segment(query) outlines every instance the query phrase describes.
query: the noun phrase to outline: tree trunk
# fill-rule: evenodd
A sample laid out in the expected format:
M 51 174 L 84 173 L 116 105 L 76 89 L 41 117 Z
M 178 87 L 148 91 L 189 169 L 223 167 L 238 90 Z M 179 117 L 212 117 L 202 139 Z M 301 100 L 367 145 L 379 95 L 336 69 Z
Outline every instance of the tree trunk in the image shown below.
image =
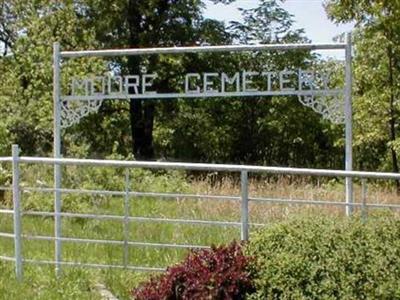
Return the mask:
M 143 159 L 148 160 L 154 158 L 153 141 L 153 130 L 155 105 L 147 99 L 145 103 L 143 99 L 130 99 L 130 105 L 129 109 L 130 113 L 130 121 L 132 140 L 132 151 L 136 159 Z M 143 25 L 142 14 L 138 8 L 140 4 L 138 0 L 129 0 L 127 14 L 128 12 L 127 20 L 129 25 L 130 47 L 137 47 L 141 46 L 141 42 L 139 34 L 143 29 Z M 128 70 L 130 74 L 140 74 L 140 66 L 141 60 L 139 56 L 128 57 Z M 128 91 L 131 93 L 134 91 Z
M 393 142 L 396 140 L 396 114 L 394 104 L 395 100 L 394 93 L 393 88 L 394 90 L 393 67 L 393 50 L 390 44 L 387 49 L 388 54 L 389 66 L 389 77 L 390 99 L 390 122 L 389 120 L 390 126 L 390 141 Z M 395 174 L 399 172 L 398 159 L 397 154 L 393 146 L 390 148 L 392 159 L 392 170 Z M 396 186 L 397 194 L 400 194 L 400 180 L 396 180 Z
M 130 99 L 130 121 L 132 138 L 133 142 L 132 149 L 136 159 L 151 159 L 154 157 L 153 142 L 153 131 L 154 117 L 155 107 L 154 103 L 150 102 L 152 100 L 146 100 L 146 104 L 142 99 Z

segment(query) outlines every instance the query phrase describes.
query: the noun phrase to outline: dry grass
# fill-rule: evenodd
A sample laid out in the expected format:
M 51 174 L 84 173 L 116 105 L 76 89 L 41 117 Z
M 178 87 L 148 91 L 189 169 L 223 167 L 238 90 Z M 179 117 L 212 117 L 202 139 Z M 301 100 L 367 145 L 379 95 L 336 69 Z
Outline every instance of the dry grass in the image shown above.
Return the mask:
M 345 203 L 345 189 L 344 180 L 338 180 L 334 179 L 319 181 L 314 178 L 295 178 L 287 176 L 281 176 L 277 177 L 264 179 L 256 178 L 251 178 L 249 182 L 249 198 L 256 198 L 281 199 L 306 201 L 307 200 Z M 254 202 L 249 204 L 251 223 L 268 223 L 283 220 L 295 215 L 321 214 L 340 215 L 344 214 L 345 206 L 341 205 L 305 204 L 300 204 L 265 202 Z M 227 177 L 225 177 L 217 181 L 207 178 L 193 181 L 191 185 L 195 193 L 211 195 L 240 196 L 240 184 L 238 180 Z M 380 181 L 369 181 L 367 184 L 367 204 L 400 204 L 400 195 L 397 194 L 395 186 L 387 182 Z M 240 214 L 240 204 L 234 201 L 213 201 L 212 204 L 208 201 L 199 201 L 197 205 L 199 210 L 205 211 L 207 215 L 211 216 L 216 215 L 237 219 Z M 361 195 L 362 191 L 361 184 L 355 180 L 354 185 L 354 203 L 362 203 Z M 360 208 L 356 207 L 354 212 L 359 213 Z

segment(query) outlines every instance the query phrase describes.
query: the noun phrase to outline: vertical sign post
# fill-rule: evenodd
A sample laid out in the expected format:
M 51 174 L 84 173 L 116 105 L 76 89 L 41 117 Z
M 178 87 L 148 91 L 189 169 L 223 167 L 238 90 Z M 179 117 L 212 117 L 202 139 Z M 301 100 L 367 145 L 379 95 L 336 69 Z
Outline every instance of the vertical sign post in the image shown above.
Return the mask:
M 344 96 L 345 100 L 344 106 L 345 122 L 345 171 L 352 171 L 352 108 L 352 58 L 351 33 L 348 33 L 346 37 L 345 58 L 345 92 Z M 346 192 L 346 215 L 349 216 L 352 214 L 353 208 L 353 183 L 351 177 L 347 177 L 345 182 Z
M 14 246 L 15 266 L 16 276 L 17 280 L 22 281 L 22 257 L 21 229 L 21 225 L 20 196 L 20 192 L 19 183 L 20 179 L 19 164 L 19 149 L 18 145 L 12 145 L 12 168 L 13 172 L 12 183 L 13 198 L 14 220 Z
M 361 213 L 362 221 L 365 222 L 367 217 L 367 187 L 366 178 L 362 178 L 361 181 L 361 189 L 362 187 L 361 196 L 362 204 L 361 209 Z
M 242 172 L 241 170 L 241 240 L 246 242 L 249 238 L 249 222 L 248 218 L 249 214 L 248 209 L 248 171 L 243 170 Z
M 53 46 L 53 86 L 54 116 L 54 146 L 53 144 L 54 152 L 54 158 L 61 158 L 61 109 L 60 97 L 61 93 L 60 88 L 60 46 L 57 41 Z M 61 235 L 61 194 L 60 190 L 61 186 L 61 166 L 58 164 L 54 164 L 54 194 L 55 230 L 55 263 L 56 275 L 60 277 L 61 271 L 61 239 L 60 241 Z
M 124 238 L 124 249 L 123 260 L 123 264 L 125 268 L 128 266 L 129 256 L 129 243 L 128 245 L 129 237 L 129 225 L 130 207 L 129 203 L 130 199 L 129 193 L 130 187 L 129 189 L 130 175 L 130 171 L 127 167 L 125 170 L 125 187 L 124 208 L 124 222 L 123 226 Z

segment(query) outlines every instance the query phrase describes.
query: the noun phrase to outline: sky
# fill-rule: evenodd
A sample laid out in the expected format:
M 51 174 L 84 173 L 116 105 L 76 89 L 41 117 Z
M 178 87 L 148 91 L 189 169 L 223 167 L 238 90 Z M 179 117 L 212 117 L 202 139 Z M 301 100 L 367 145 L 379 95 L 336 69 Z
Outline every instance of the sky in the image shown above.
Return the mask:
M 352 30 L 353 24 L 336 25 L 329 20 L 323 7 L 323 0 L 286 0 L 282 5 L 283 8 L 293 15 L 296 28 L 304 28 L 307 37 L 316 43 L 328 43 L 332 42 L 334 37 L 344 32 L 348 32 Z M 238 8 L 252 8 L 256 7 L 259 1 L 257 0 L 237 0 L 233 3 L 229 5 L 218 4 L 214 5 L 211 1 L 207 0 L 205 2 L 207 6 L 205 13 L 206 17 L 228 22 L 233 20 L 237 21 L 242 19 Z M 337 50 L 319 52 L 325 56 L 330 56 L 338 58 L 343 58 L 344 56 L 343 51 Z

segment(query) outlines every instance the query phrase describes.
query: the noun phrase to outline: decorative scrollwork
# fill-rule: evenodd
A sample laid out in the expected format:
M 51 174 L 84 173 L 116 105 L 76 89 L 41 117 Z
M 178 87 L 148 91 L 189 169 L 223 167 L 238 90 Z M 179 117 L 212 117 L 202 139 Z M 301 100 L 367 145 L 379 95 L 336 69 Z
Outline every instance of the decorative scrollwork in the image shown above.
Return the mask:
M 345 122 L 343 94 L 332 95 L 326 96 L 328 95 L 315 95 L 311 94 L 309 95 L 299 95 L 298 98 L 299 102 L 305 106 L 312 108 L 316 112 L 322 115 L 323 118 L 331 121 L 336 124 L 342 124 Z
M 97 112 L 102 104 L 103 100 L 99 99 L 94 100 L 85 100 L 63 101 L 61 103 L 61 128 L 67 128 L 75 124 L 79 123 L 82 118 L 88 115 L 93 112 Z
M 310 71 L 299 71 L 300 90 L 304 93 L 298 95 L 299 102 L 305 106 L 312 108 L 316 112 L 322 115 L 322 117 L 336 124 L 342 124 L 345 122 L 344 109 L 343 93 L 338 91 L 332 93 L 329 87 L 330 76 L 330 72 L 321 73 Z

